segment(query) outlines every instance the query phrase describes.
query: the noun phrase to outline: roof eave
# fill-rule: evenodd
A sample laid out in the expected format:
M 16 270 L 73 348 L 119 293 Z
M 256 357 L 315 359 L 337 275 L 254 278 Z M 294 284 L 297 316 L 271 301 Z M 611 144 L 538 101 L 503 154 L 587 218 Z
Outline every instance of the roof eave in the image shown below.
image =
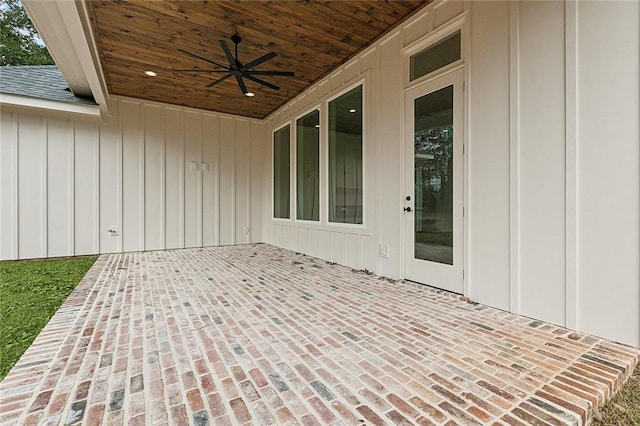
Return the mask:
M 44 111 L 79 115 L 94 118 L 101 118 L 101 109 L 99 105 L 90 105 L 86 104 L 65 102 L 17 95 L 4 93 L 0 93 L 0 105 L 3 109 L 34 110 L 40 112 Z
M 108 92 L 101 66 L 96 54 L 97 51 L 88 21 L 85 4 L 81 1 L 77 2 L 61 0 L 44 1 L 38 0 L 23 0 L 23 5 L 61 72 L 75 95 L 83 97 L 93 97 L 103 115 L 108 114 Z

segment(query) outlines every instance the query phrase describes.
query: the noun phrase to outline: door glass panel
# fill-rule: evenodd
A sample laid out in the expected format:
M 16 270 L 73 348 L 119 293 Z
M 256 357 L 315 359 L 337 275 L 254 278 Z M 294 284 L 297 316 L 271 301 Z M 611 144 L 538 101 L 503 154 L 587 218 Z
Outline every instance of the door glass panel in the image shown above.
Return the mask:
M 414 258 L 453 265 L 453 111 L 453 86 L 449 86 L 414 100 L 414 196 L 415 216 L 414 229 L 415 235 Z

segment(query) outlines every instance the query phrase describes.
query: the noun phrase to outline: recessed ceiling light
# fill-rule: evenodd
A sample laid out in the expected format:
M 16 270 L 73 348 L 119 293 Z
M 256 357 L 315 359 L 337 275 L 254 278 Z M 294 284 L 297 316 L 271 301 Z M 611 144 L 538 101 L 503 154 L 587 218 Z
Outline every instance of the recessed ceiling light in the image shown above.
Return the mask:
M 250 97 L 254 97 L 255 95 L 255 94 L 251 92 L 247 92 L 246 91 L 245 96 Z
M 145 75 L 153 77 L 157 76 L 157 73 L 153 71 L 152 71 L 148 70 L 150 71 L 145 71 Z
M 350 109 L 349 112 L 351 113 L 355 113 L 356 111 L 356 109 Z

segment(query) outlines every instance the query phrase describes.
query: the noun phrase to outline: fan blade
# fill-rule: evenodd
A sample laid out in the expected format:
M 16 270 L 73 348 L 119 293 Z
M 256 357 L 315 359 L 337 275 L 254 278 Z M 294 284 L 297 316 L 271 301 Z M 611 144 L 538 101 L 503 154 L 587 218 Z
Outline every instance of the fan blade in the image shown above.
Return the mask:
M 229 62 L 230 67 L 235 70 L 239 69 L 238 68 L 235 59 L 234 59 L 230 50 L 225 40 L 219 40 L 219 42 Z
M 276 90 L 277 90 L 281 88 L 273 84 L 258 78 L 252 76 L 245 73 L 244 77 L 255 82 Z
M 259 75 L 278 76 L 294 76 L 294 72 L 286 71 L 254 71 L 248 70 L 250 71 L 245 71 L 245 74 L 252 75 Z
M 180 72 L 186 72 L 205 73 L 227 73 L 230 71 L 228 70 L 208 70 L 188 69 L 177 69 L 173 71 Z
M 238 76 L 235 77 L 240 87 L 243 94 L 249 93 L 248 92 L 248 91 L 242 77 Z
M 277 56 L 277 54 L 276 53 L 272 51 L 250 62 L 242 67 L 242 69 L 246 71 Z
M 221 68 L 229 69 L 227 68 L 229 67 L 219 64 L 218 63 L 203 57 L 192 53 L 182 49 L 178 48 L 177 50 L 180 52 L 198 59 L 205 61 Z
M 212 82 L 207 85 L 206 87 L 211 87 L 223 81 L 231 76 L 231 74 L 227 74 L 219 79 Z

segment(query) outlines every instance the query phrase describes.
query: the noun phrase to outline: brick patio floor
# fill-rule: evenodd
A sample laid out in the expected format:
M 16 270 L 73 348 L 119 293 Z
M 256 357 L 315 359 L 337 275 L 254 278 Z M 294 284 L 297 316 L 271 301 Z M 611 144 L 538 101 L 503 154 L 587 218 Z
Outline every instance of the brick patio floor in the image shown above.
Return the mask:
M 0 386 L 0 423 L 5 424 L 253 424 L 512 424 L 588 424 L 594 412 L 632 371 L 638 361 L 639 350 L 466 301 L 461 297 L 413 283 L 397 282 L 263 244 L 102 256 Z

